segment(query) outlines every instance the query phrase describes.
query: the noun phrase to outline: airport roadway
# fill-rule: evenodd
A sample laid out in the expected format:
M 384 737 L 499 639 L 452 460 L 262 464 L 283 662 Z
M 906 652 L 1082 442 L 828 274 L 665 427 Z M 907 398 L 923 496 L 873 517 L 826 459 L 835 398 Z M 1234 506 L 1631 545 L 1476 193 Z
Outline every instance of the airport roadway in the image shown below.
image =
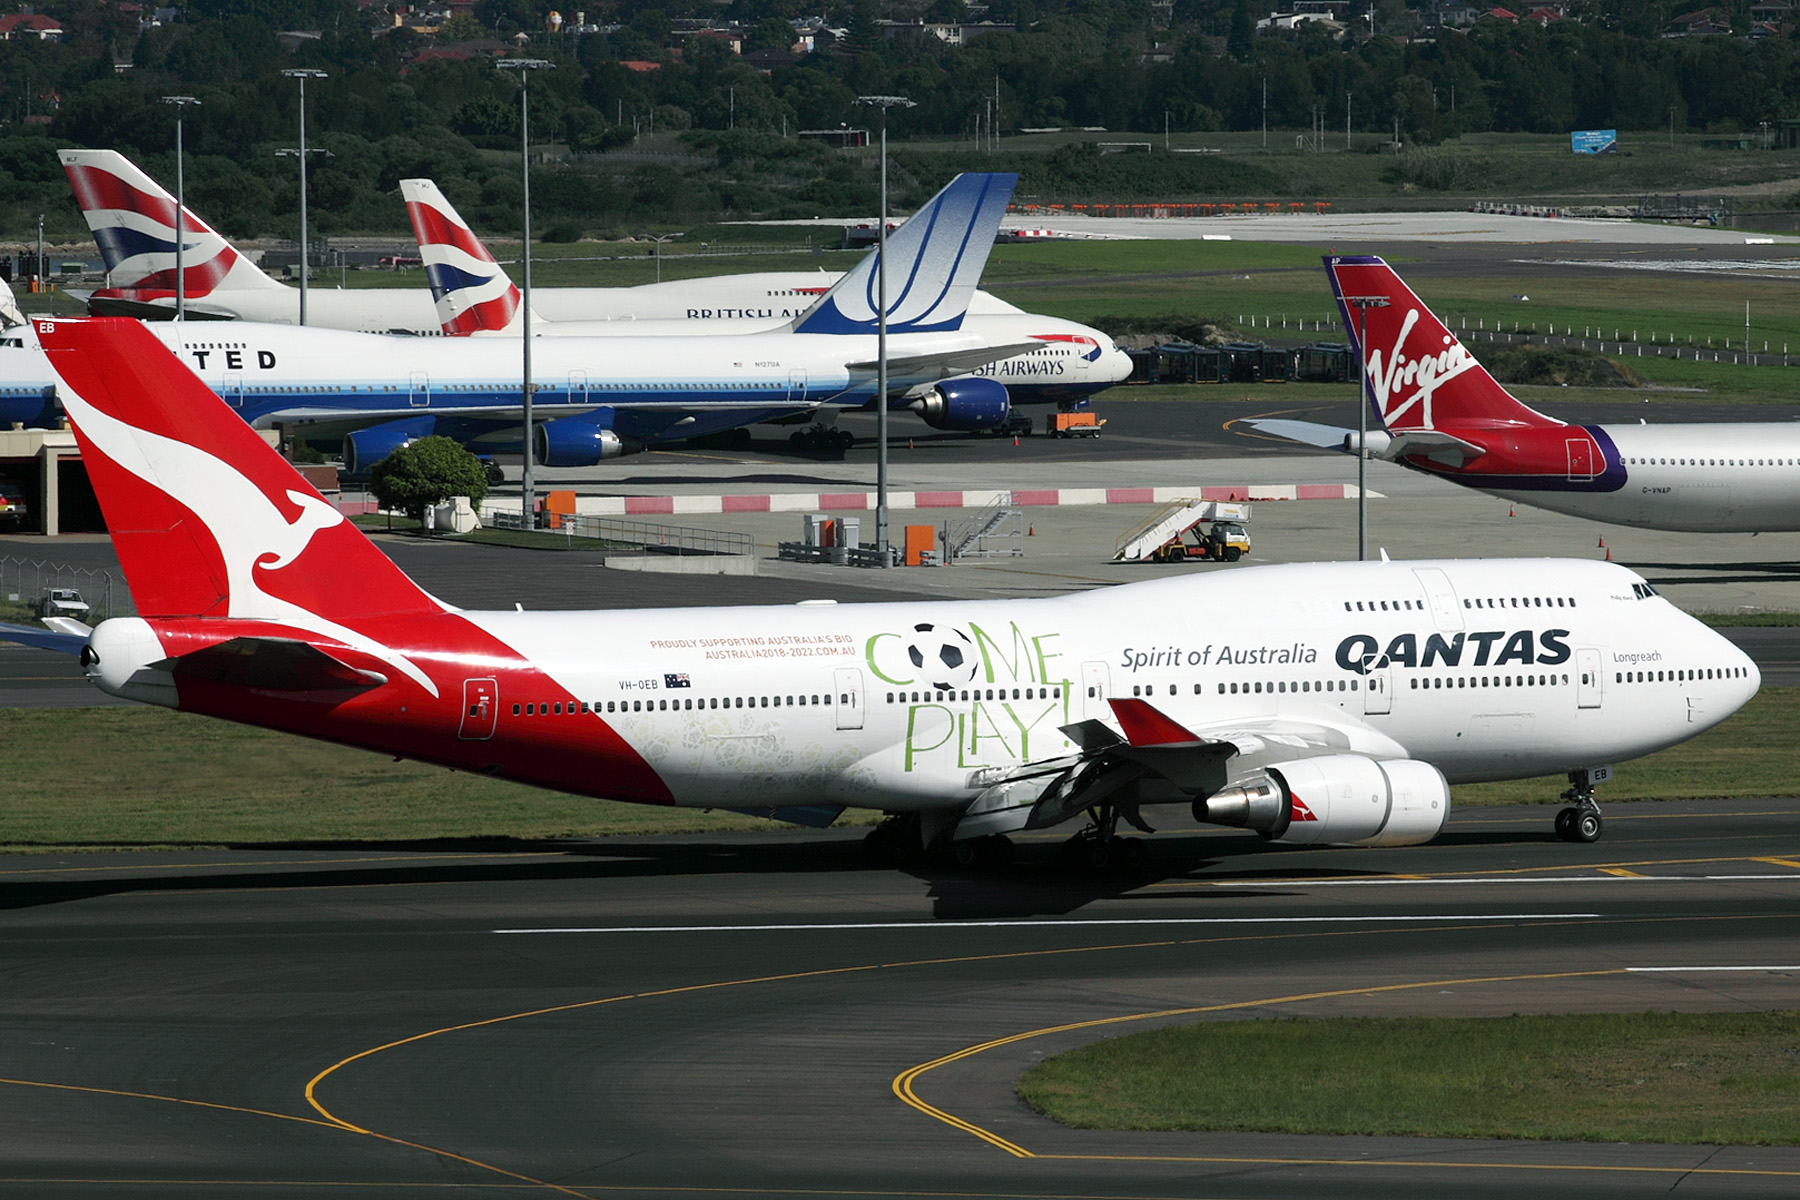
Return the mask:
M 1800 1149 L 1062 1130 L 1015 1100 L 1014 1079 L 1044 1054 L 1158 1023 L 1281 1016 L 1762 1009 L 1800 1006 L 1800 805 L 1755 800 L 1613 806 L 1602 843 L 1576 847 L 1552 839 L 1549 808 L 1462 810 L 1436 845 L 1396 851 L 1268 851 L 1252 836 L 1173 831 L 1151 839 L 1151 870 L 1126 884 L 1072 885 L 1056 869 L 1054 839 L 1028 841 L 1006 876 L 910 874 L 863 866 L 854 832 L 608 840 L 497 848 L 384 846 L 0 859 L 0 1185 L 10 1197 L 435 1196 L 449 1192 L 594 1196 L 1179 1197 L 1793 1195 L 1800 1191 Z

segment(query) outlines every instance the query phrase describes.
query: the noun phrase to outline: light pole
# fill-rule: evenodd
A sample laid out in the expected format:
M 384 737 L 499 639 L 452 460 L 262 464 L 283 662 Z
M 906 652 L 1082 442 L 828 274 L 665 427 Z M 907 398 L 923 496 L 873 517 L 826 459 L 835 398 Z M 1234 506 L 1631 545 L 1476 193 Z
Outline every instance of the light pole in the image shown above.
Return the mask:
M 1358 310 L 1357 365 L 1359 388 L 1359 430 L 1357 448 L 1358 476 L 1358 561 L 1364 561 L 1368 558 L 1367 533 L 1367 498 L 1366 477 L 1369 392 L 1367 381 L 1366 314 L 1368 308 L 1385 308 L 1390 306 L 1390 300 L 1384 296 L 1352 296 L 1344 298 L 1344 302 Z
M 663 243 L 684 236 L 683 232 L 676 232 L 660 235 L 642 235 L 650 238 L 653 242 L 656 273 L 656 282 L 660 283 L 660 248 Z
M 888 452 L 887 278 L 885 256 L 887 216 L 887 130 L 888 110 L 895 107 L 916 107 L 915 103 L 905 96 L 872 95 L 858 97 L 857 104 L 879 108 L 881 113 L 880 188 L 880 214 L 878 226 L 878 301 L 877 330 L 878 334 L 877 381 L 878 462 L 876 540 L 877 551 L 883 568 L 891 565 L 888 534 L 887 460 Z
M 528 81 L 531 71 L 552 68 L 555 64 L 539 59 L 502 59 L 496 61 L 496 68 L 518 72 L 521 85 L 522 161 L 523 195 L 522 314 L 522 403 L 523 417 L 522 528 L 535 528 L 535 505 L 533 423 L 532 409 L 533 391 L 531 352 L 531 219 L 529 177 L 529 134 Z
M 1346 95 L 1346 151 L 1351 150 L 1352 122 L 1352 104 L 1353 94 L 1347 90 Z
M 185 212 L 184 187 L 183 122 L 185 107 L 200 104 L 199 99 L 189 96 L 163 96 L 161 102 L 176 106 L 177 116 L 176 150 L 177 154 L 177 206 L 175 220 L 176 292 L 176 320 L 185 320 L 184 216 Z
M 325 70 L 308 68 L 282 69 L 281 74 L 285 77 L 297 79 L 299 84 L 300 115 L 298 148 L 300 188 L 300 247 L 299 325 L 304 326 L 307 322 L 307 303 L 309 244 L 308 229 L 306 114 L 305 94 L 307 78 L 328 78 Z M 286 151 L 276 151 L 280 155 Z

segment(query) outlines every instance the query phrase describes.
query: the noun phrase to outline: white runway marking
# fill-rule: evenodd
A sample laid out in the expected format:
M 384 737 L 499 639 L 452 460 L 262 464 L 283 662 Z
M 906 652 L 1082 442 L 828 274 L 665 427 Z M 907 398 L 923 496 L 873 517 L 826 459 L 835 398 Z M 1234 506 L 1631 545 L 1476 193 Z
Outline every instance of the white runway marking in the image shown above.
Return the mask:
M 1758 965 L 1744 966 L 1643 966 L 1626 968 L 1628 973 L 1690 973 L 1713 972 L 1800 972 L 1800 966 Z
M 1378 924 L 1472 922 L 1489 923 L 1528 920 L 1598 919 L 1601 913 L 1453 914 L 1214 918 L 1059 919 L 1048 920 L 920 921 L 669 926 L 563 927 L 498 929 L 491 931 L 498 935 L 541 934 L 672 933 L 723 932 L 802 932 L 927 929 L 1059 928 L 1066 927 L 1279 925 L 1288 924 Z
M 1500 877 L 1343 880 L 1327 880 L 1195 881 L 1162 885 L 1166 887 L 1190 886 L 1288 888 L 1307 887 L 1358 887 L 1412 885 L 1527 884 L 1683 882 L 1726 881 L 1781 881 L 1800 882 L 1800 874 L 1791 872 L 1783 874 L 1681 875 L 1614 875 L 1546 877 Z

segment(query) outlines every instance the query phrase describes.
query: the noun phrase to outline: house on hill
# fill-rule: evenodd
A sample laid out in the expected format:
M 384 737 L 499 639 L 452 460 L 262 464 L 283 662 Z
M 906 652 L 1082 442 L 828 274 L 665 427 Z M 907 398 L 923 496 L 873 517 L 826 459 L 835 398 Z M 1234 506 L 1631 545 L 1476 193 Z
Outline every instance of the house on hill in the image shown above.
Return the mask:
M 0 40 L 13 41 L 25 41 L 32 40 L 61 42 L 64 27 L 53 18 L 41 14 L 21 13 L 0 17 Z

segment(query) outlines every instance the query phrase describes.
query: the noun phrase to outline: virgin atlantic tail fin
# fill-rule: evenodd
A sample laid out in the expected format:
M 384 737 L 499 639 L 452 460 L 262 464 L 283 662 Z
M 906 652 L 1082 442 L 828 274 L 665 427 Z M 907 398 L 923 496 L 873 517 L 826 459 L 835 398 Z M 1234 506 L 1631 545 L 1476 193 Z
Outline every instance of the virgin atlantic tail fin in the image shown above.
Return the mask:
M 1559 421 L 1532 410 L 1507 392 L 1381 258 L 1328 255 L 1324 260 L 1354 351 L 1367 372 L 1373 416 L 1395 435 L 1416 431 L 1560 425 Z
M 399 183 L 444 332 L 453 336 L 508 330 L 516 319 L 520 304 L 520 292 L 432 180 L 407 178 Z
M 108 288 L 95 293 L 97 297 L 147 301 L 173 297 L 176 287 L 176 199 L 123 155 L 111 150 L 62 150 L 58 154 L 110 275 Z M 286 289 L 246 259 L 209 225 L 182 207 L 183 279 L 188 300 L 203 299 L 215 291 Z
M 887 329 L 891 334 L 958 330 L 975 292 L 1019 176 L 1008 173 L 966 173 L 956 177 L 887 239 Z M 879 250 L 871 252 L 793 324 L 795 333 L 867 334 L 876 332 L 880 307 Z
M 36 319 L 36 332 L 64 386 L 60 393 L 137 607 L 145 617 L 229 617 L 269 621 L 317 631 L 383 613 L 442 612 L 446 607 L 421 590 L 173 355 L 156 336 L 134 319 Z

